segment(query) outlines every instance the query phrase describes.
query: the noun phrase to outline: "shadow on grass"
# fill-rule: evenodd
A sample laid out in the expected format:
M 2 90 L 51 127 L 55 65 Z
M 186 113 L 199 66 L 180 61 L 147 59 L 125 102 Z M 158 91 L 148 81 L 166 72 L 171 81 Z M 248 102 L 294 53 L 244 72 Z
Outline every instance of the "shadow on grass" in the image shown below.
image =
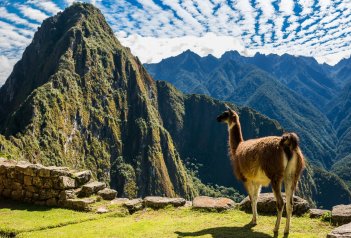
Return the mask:
M 249 224 L 242 227 L 219 227 L 204 229 L 199 231 L 191 232 L 182 232 L 178 231 L 174 232 L 179 236 L 177 237 L 188 237 L 197 236 L 210 235 L 214 238 L 245 238 L 249 237 L 256 238 L 266 238 L 277 237 L 275 236 L 267 235 L 267 234 L 250 230 L 253 226 Z
M 36 211 L 48 211 L 52 209 L 51 207 L 50 207 L 35 205 L 27 203 L 17 202 L 9 200 L 6 200 L 0 199 L 0 209 L 7 208 L 5 209 L 17 210 Z

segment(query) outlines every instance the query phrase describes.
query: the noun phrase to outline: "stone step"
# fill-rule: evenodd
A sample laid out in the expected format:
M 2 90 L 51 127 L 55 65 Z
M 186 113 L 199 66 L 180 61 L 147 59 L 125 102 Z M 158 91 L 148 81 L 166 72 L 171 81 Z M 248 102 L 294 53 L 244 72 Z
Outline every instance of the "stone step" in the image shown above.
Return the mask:
M 113 189 L 107 188 L 105 188 L 101 190 L 98 193 L 98 195 L 102 197 L 105 200 L 111 200 L 115 199 L 117 195 L 117 191 Z
M 155 208 L 156 209 L 163 208 L 169 205 L 176 207 L 182 206 L 185 205 L 186 201 L 184 198 L 173 198 L 154 196 L 149 196 L 144 198 L 144 205 L 147 207 Z
M 87 183 L 91 180 L 92 176 L 92 174 L 90 170 L 85 170 L 87 171 L 83 171 L 75 173 L 73 175 L 75 179 L 76 183 L 77 186 L 81 186 Z
M 66 208 L 67 208 L 80 211 L 90 211 L 91 209 L 90 205 L 96 202 L 96 199 L 94 198 L 78 198 L 74 199 L 68 199 L 65 201 L 63 201 L 61 205 Z
M 82 186 L 82 188 L 79 194 L 79 197 L 88 197 L 94 194 L 95 194 L 101 190 L 105 188 L 106 188 L 106 184 L 104 182 L 100 182 L 94 181 L 95 182 L 91 182 Z
M 144 207 L 144 203 L 142 199 L 140 198 L 135 198 L 137 199 L 133 199 L 123 202 L 123 204 L 128 210 L 131 214 L 135 212 L 143 209 Z

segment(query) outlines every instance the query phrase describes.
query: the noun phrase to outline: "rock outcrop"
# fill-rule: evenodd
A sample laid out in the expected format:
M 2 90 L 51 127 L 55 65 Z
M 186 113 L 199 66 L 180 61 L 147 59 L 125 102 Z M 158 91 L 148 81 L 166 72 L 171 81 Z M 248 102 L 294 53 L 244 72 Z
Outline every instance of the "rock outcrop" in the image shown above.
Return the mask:
M 270 214 L 276 214 L 277 210 L 276 209 L 276 201 L 274 196 L 273 193 L 261 193 L 258 199 L 257 205 L 257 209 L 259 213 Z M 296 215 L 302 215 L 309 211 L 310 207 L 309 203 L 305 200 L 297 196 L 294 196 L 293 201 L 293 214 Z M 239 204 L 241 210 L 248 211 L 246 212 L 251 212 L 251 202 L 248 196 Z M 285 201 L 285 194 L 283 194 L 284 203 Z
M 106 188 L 105 188 L 101 190 L 96 193 L 103 198 L 105 200 L 113 200 L 117 195 L 117 191 L 112 189 Z
M 310 218 L 320 218 L 326 215 L 331 213 L 331 211 L 330 210 L 320 209 L 311 209 L 310 208 L 309 213 Z
M 351 238 L 351 223 L 348 223 L 336 228 L 330 232 L 327 236 L 327 238 Z
M 337 225 L 342 225 L 351 222 L 351 204 L 349 205 L 338 205 L 333 207 L 331 217 L 332 224 Z
M 200 197 L 195 197 L 192 203 L 192 207 L 195 209 L 208 210 L 215 210 L 220 211 L 227 210 L 231 209 L 236 208 L 237 204 L 232 200 L 227 198 L 214 198 L 206 196 L 198 196 Z

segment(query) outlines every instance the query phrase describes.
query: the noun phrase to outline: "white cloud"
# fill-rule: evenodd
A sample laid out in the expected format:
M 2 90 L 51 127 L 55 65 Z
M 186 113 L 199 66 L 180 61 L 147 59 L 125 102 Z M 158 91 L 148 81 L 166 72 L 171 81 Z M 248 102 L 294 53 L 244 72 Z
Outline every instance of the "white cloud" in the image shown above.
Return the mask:
M 314 2 L 314 0 L 300 0 L 299 3 L 301 5 L 302 9 L 301 15 L 303 15 L 303 16 L 311 14 L 313 11 L 312 7 Z M 321 2 L 325 1 L 326 0 L 321 0 Z M 325 3 L 324 7 L 327 6 Z
M 72 5 L 75 1 L 76 0 L 65 0 L 65 1 L 68 6 Z
M 156 63 L 162 60 L 162 59 L 177 55 L 189 49 L 201 56 L 205 56 L 209 54 L 219 57 L 225 52 L 231 50 L 236 50 L 241 54 L 247 56 L 252 56 L 257 52 L 264 54 L 268 54 L 272 53 L 280 55 L 287 53 L 298 56 L 302 55 L 309 56 L 315 56 L 319 63 L 327 63 L 331 65 L 335 64 L 343 58 L 350 56 L 351 52 L 349 51 L 344 51 L 336 53 L 332 53 L 326 55 L 319 51 L 321 47 L 317 46 L 311 47 L 313 46 L 308 47 L 296 45 L 283 45 L 278 47 L 268 46 L 260 46 L 255 48 L 249 49 L 245 47 L 245 43 L 240 37 L 220 36 L 210 33 L 200 37 L 192 36 L 169 38 L 143 37 L 139 35 L 132 35 L 126 36 L 126 32 L 117 32 L 116 36 L 124 46 L 131 48 L 132 53 L 138 57 L 144 63 Z M 261 38 L 255 35 L 254 40 L 261 44 Z M 308 42 L 311 44 L 319 41 L 316 38 Z M 314 52 L 316 55 L 311 55 L 310 51 Z M 216 41 L 216 45 L 212 43 Z
M 326 10 L 330 7 L 331 4 L 331 0 L 323 0 L 318 2 L 321 8 L 321 11 L 325 11 Z
M 316 59 L 319 63 L 326 63 L 330 65 L 334 65 L 338 63 L 341 59 L 345 58 L 349 58 L 351 56 L 350 51 L 344 51 L 340 52 L 328 55 L 321 56 L 317 56 Z
M 14 24 L 27 26 L 28 27 L 34 29 L 38 26 L 34 24 L 33 24 L 29 22 L 25 19 L 20 17 L 17 15 L 13 13 L 9 13 L 6 9 L 5 7 L 0 7 L 0 18 L 4 19 Z
M 46 0 L 30 0 L 32 1 L 28 1 L 28 3 L 31 3 L 42 10 L 43 10 L 51 15 L 53 15 L 60 11 L 62 11 L 54 2 Z
M 273 17 L 271 16 L 273 16 L 275 11 L 271 0 L 258 0 L 257 2 L 258 8 L 259 6 L 262 10 L 262 13 L 264 17 L 264 18 L 268 19 Z
M 6 80 L 12 71 L 14 65 L 17 60 L 15 59 L 10 59 L 3 55 L 0 55 L 0 87 L 4 84 Z
M 4 42 L 10 45 L 19 46 L 23 46 L 29 42 L 31 40 L 18 32 L 22 29 L 19 28 L 19 29 L 5 22 L 1 21 L 0 22 L 0 48 L 1 46 L 1 42 Z
M 281 0 L 279 6 L 279 10 L 285 15 L 290 16 L 288 15 L 293 15 L 294 13 L 294 1 L 292 0 Z
M 131 48 L 133 54 L 139 57 L 143 63 L 151 63 L 158 62 L 165 58 L 172 56 L 175 56 L 189 49 L 201 56 L 205 56 L 211 54 L 219 58 L 224 52 L 235 49 L 244 54 L 246 49 L 241 39 L 228 36 L 218 36 L 212 33 L 204 34 L 206 35 L 200 37 L 192 36 L 169 38 L 143 37 L 139 35 L 131 35 L 127 37 L 120 37 L 124 35 L 121 31 L 117 36 L 121 43 L 125 46 Z
M 41 22 L 50 16 L 47 15 L 43 12 L 37 9 L 32 8 L 28 6 L 22 5 L 21 6 L 20 4 L 19 9 L 23 15 L 29 18 L 38 22 Z

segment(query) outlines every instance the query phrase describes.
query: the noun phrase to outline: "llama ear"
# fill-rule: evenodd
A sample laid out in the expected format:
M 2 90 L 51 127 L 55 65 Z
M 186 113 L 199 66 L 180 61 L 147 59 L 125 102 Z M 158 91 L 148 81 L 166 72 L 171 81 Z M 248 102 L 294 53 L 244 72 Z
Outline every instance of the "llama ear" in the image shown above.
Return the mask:
M 235 111 L 228 106 L 228 104 L 225 104 L 226 109 L 227 109 L 231 116 L 235 116 L 236 115 Z

